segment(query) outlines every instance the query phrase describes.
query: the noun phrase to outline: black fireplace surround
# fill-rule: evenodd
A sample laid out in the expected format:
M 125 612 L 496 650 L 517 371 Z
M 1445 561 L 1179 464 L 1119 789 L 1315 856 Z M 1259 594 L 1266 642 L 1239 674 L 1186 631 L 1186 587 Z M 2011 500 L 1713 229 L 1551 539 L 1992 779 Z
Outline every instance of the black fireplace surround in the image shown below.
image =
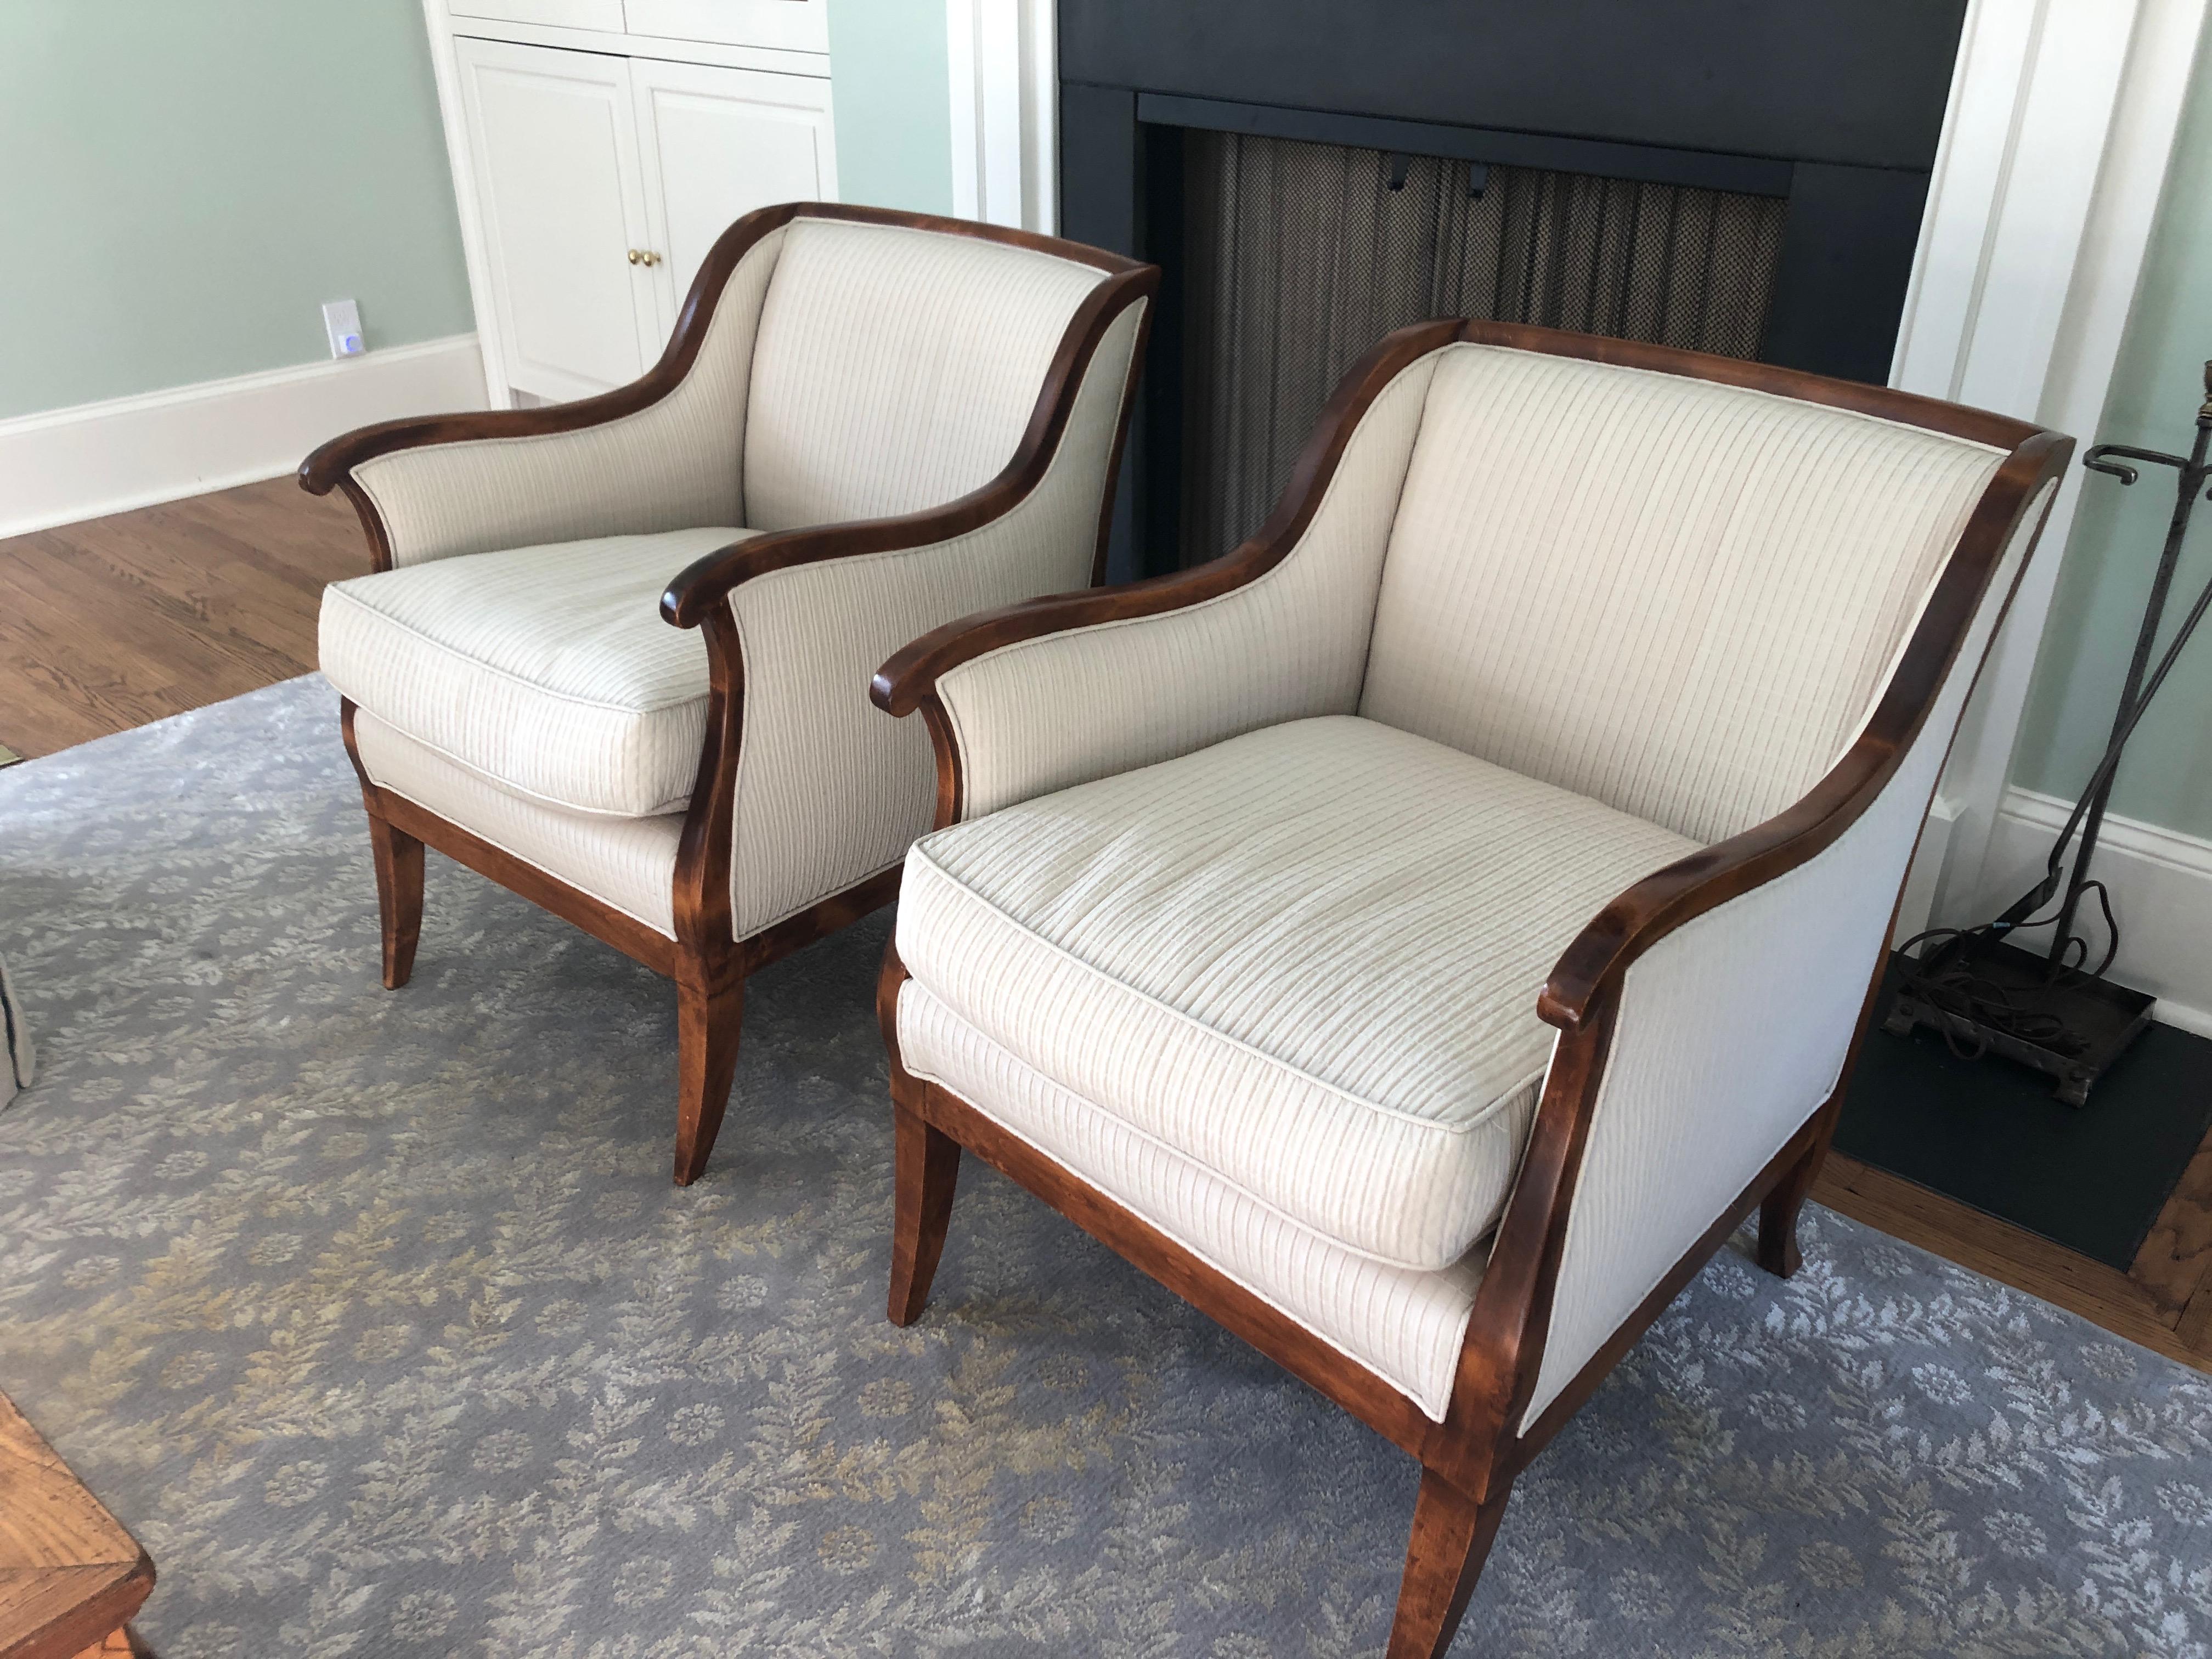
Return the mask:
M 1774 363 L 1878 383 L 1888 377 L 1967 0 L 1058 0 L 1060 222 L 1065 235 L 1158 262 L 1167 269 L 1109 564 L 1115 580 L 1172 569 L 1186 561 L 1180 540 L 1183 427 L 1182 261 L 1188 135 L 1197 131 L 1363 147 L 1392 157 L 1451 157 L 1480 190 L 1485 167 L 1529 168 L 1783 198 L 1785 214 L 1758 357 Z

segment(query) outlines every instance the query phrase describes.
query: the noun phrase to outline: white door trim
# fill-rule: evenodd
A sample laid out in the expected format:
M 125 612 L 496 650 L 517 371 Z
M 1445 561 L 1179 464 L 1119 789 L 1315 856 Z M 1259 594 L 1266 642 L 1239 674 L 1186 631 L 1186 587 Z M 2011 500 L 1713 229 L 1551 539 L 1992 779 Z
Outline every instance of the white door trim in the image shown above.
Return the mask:
M 459 88 L 460 71 L 447 0 L 422 0 L 460 231 L 472 310 L 486 382 L 485 395 L 489 408 L 510 408 L 514 403 L 497 327 L 491 271 L 486 248 L 486 235 L 475 187 L 476 167 Z
M 946 0 L 953 210 L 956 216 L 1054 234 L 1058 227 L 1056 118 L 1057 60 L 1053 0 Z
M 2147 248 L 2206 12 L 2208 0 L 1972 0 L 1891 379 L 1893 385 L 2039 421 L 2089 443 L 2098 428 Z M 1976 921 L 1984 862 L 2002 801 L 2031 676 L 2083 477 L 2072 469 L 1964 722 L 1940 792 L 1956 816 L 1949 834 L 1929 843 L 1941 868 L 1915 874 L 1934 922 L 1955 926 Z

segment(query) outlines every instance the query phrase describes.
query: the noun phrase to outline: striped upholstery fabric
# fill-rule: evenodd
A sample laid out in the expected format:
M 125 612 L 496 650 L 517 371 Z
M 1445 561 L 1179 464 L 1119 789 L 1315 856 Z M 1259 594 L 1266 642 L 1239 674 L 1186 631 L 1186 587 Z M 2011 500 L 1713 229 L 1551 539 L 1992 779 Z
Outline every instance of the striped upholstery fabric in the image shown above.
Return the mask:
M 906 514 L 949 502 L 990 481 L 1014 454 L 1061 337 L 1082 300 L 1109 276 L 1103 270 L 1013 246 L 902 227 L 804 219 L 792 224 L 760 319 L 744 451 L 744 524 L 767 531 Z
M 945 1085 L 1093 1187 L 1116 1198 L 1217 1269 L 1413 1398 L 1434 1420 L 1443 1420 L 1485 1257 L 1480 1247 L 1443 1271 L 1416 1272 L 1389 1266 L 1342 1248 L 1259 1201 L 1212 1171 L 1042 1075 L 965 1022 L 927 988 L 910 980 L 901 993 L 896 1016 L 902 1056 L 908 1070 Z
M 911 975 L 967 1023 L 1033 1069 L 1303 1225 L 1377 1261 L 1419 1270 L 1452 1267 L 1494 1222 L 1514 1173 L 1551 1044 L 1534 1000 L 1559 951 L 1590 916 L 1627 883 L 1695 849 L 1680 836 L 1378 723 L 1339 715 L 1275 726 L 1169 762 L 1039 799 L 928 836 L 908 854 L 898 922 L 898 949 Z
M 1946 756 L 2002 607 L 2057 488 L 2048 484 L 2014 534 L 1935 704 L 1894 775 L 1861 818 L 1812 860 L 1686 924 L 1630 967 L 1565 1240 L 1549 1337 L 1525 1424 L 1534 1422 L 1671 1267 L 1831 1092 L 1850 1048 L 1871 969 L 1881 957 L 1894 903 Z
M 1796 801 L 1832 763 L 1858 730 L 1929 586 L 2004 453 L 1877 418 L 1676 376 L 1481 345 L 1459 344 L 1440 353 L 1385 565 L 1361 713 L 1711 842 L 1739 832 Z
M 1316 514 L 1287 556 L 1260 580 L 1190 608 L 1043 636 L 975 658 L 943 676 L 938 687 L 963 744 L 967 815 L 980 816 L 1024 799 L 1188 752 L 1258 726 L 1325 714 L 1352 714 L 1357 707 L 1383 555 L 1433 364 L 1427 357 L 1407 368 L 1376 398 L 1347 446 Z M 1068 710 L 1110 711 L 1109 719 L 1069 720 Z
M 684 819 L 679 814 L 626 818 L 567 811 L 516 795 L 394 729 L 365 709 L 356 710 L 355 740 L 363 768 L 374 783 L 469 830 L 471 834 L 669 938 L 674 938 L 673 880 Z
M 610 422 L 566 433 L 441 444 L 402 451 L 363 463 L 353 474 L 384 517 L 396 566 L 517 546 L 746 522 L 740 488 L 755 334 L 787 229 L 770 232 L 741 259 L 725 288 L 699 354 L 681 383 L 656 404 Z
M 1040 593 L 1079 588 L 1089 581 L 1113 438 L 1143 307 L 1131 306 L 1102 338 L 1044 477 L 1013 509 L 971 532 L 924 547 L 791 567 L 746 582 L 732 594 L 747 677 L 736 802 L 732 913 L 739 935 L 753 933 L 897 862 L 932 821 L 935 796 L 933 750 L 921 721 L 887 720 L 867 699 L 873 671 L 902 646 L 946 621 Z
M 698 631 L 672 629 L 659 617 L 657 601 L 669 580 L 696 559 L 752 533 L 723 526 L 458 556 L 336 583 L 325 590 L 320 623 L 321 668 L 342 693 L 398 731 L 509 790 L 570 811 L 631 817 L 680 811 L 691 793 L 702 747 L 708 687 L 705 643 Z

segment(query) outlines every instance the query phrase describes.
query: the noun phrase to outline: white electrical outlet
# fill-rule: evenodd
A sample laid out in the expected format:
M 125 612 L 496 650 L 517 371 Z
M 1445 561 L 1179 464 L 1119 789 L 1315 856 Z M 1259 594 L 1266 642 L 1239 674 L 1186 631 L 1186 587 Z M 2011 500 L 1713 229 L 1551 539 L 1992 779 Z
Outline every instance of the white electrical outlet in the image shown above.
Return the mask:
M 365 349 L 357 304 L 352 298 L 325 302 L 322 311 L 332 356 L 340 358 L 363 354 Z

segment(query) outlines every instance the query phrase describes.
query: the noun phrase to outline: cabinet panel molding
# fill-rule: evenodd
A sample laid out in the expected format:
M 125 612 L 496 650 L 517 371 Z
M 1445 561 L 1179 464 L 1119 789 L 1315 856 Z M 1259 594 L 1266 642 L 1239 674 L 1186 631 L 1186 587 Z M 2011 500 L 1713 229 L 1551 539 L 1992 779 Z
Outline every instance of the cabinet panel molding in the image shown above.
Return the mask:
M 627 257 L 648 240 L 627 60 L 466 38 L 457 43 L 477 198 L 506 373 L 510 386 L 556 398 L 587 396 L 635 379 L 659 341 L 659 301 L 650 275 Z
M 730 222 L 757 208 L 794 200 L 835 200 L 836 193 L 829 84 L 818 79 L 640 58 L 631 62 L 633 101 L 638 123 L 648 222 L 655 248 L 665 255 L 659 267 L 664 337 L 708 248 Z

